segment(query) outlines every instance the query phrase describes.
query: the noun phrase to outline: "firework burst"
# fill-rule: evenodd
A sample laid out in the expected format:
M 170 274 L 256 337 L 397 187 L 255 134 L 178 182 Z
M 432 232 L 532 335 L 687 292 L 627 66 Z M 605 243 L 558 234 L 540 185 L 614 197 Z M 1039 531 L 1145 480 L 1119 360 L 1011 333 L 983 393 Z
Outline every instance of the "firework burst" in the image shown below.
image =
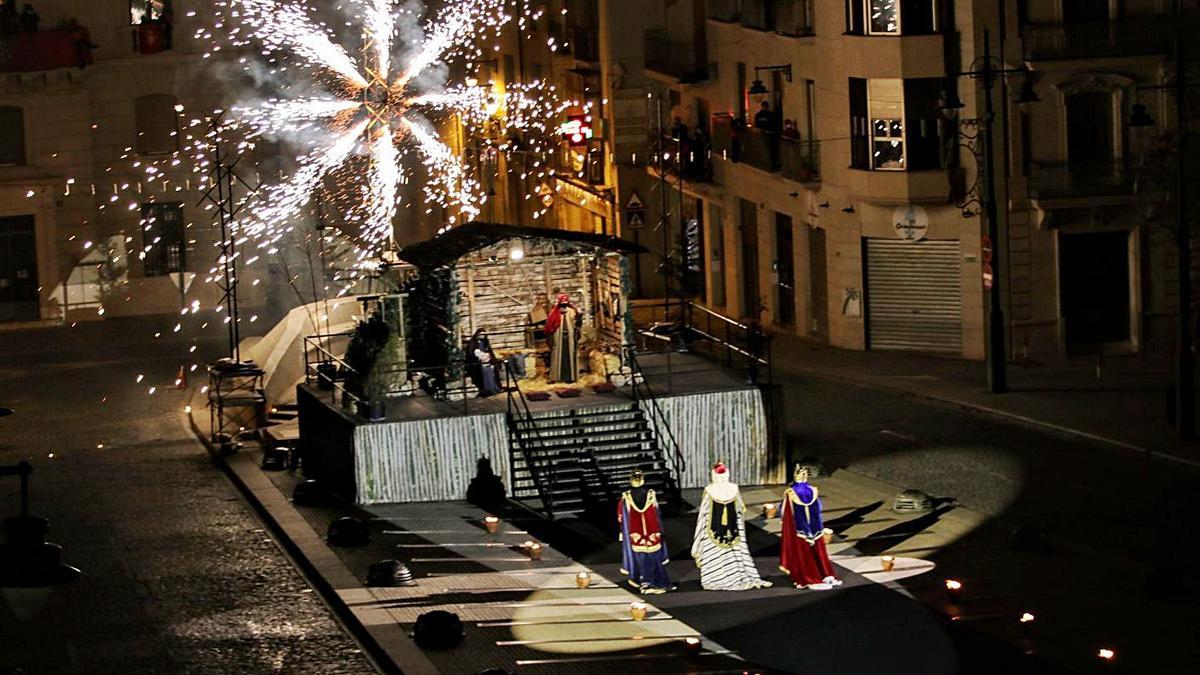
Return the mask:
M 232 55 L 246 72 L 266 73 L 279 92 L 267 100 L 230 107 L 225 134 L 233 134 L 244 148 L 262 139 L 277 140 L 301 150 L 289 175 L 260 188 L 250 216 L 239 220 L 239 238 L 270 252 L 292 227 L 292 219 L 304 213 L 318 193 L 334 202 L 352 232 L 344 232 L 366 250 L 378 251 L 393 238 L 393 221 L 401 204 L 401 186 L 416 178 L 427 206 L 442 206 L 447 226 L 476 218 L 488 196 L 438 130 L 456 117 L 467 132 L 488 137 L 489 150 L 546 170 L 558 119 L 576 103 L 560 98 L 554 86 L 544 83 L 446 83 L 447 64 L 477 62 L 508 25 L 525 28 L 543 11 L 528 0 L 457 0 L 443 4 L 441 10 L 424 12 L 413 2 L 400 4 L 390 0 L 347 0 L 336 9 L 356 18 L 335 30 L 321 20 L 314 4 L 304 0 L 218 0 L 213 26 L 199 31 L 196 37 L 211 41 L 210 58 Z

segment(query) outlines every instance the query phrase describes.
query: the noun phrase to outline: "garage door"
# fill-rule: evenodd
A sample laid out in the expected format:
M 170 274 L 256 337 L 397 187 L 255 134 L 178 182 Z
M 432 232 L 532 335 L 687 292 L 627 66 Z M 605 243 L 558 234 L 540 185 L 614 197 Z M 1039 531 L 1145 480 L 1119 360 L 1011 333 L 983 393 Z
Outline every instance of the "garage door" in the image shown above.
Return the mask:
M 896 239 L 866 239 L 866 291 L 868 348 L 883 350 L 904 350 L 957 353 L 962 352 L 962 278 L 960 246 L 958 241 L 928 241 L 912 242 Z

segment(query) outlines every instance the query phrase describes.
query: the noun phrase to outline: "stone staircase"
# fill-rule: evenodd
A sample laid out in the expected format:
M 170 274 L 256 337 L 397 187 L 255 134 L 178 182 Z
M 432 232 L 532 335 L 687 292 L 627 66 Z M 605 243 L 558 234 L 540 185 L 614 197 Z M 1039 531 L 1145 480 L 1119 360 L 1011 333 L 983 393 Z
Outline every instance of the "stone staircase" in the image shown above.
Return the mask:
M 638 468 L 644 472 L 647 487 L 654 489 L 663 508 L 679 503 L 679 490 L 668 459 L 642 409 L 635 402 L 594 408 L 570 409 L 509 415 L 510 460 L 512 471 L 511 493 L 514 499 L 540 501 L 540 510 L 551 518 L 574 516 L 590 512 L 614 514 L 616 499 L 628 487 L 630 474 Z

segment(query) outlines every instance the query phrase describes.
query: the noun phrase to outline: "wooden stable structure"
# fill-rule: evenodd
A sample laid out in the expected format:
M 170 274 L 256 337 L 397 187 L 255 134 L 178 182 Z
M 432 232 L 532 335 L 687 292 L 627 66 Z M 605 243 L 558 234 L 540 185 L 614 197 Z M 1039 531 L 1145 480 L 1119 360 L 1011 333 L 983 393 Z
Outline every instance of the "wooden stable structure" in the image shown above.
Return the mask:
M 546 312 L 559 293 L 567 293 L 583 318 L 581 351 L 595 349 L 618 355 L 632 340 L 634 329 L 628 303 L 630 288 L 628 255 L 645 252 L 642 246 L 616 238 L 577 232 L 472 222 L 432 239 L 400 249 L 398 258 L 418 268 L 410 298 L 412 320 L 409 344 L 420 363 L 451 364 L 461 359 L 461 350 L 475 330 L 482 328 L 489 334 L 494 350 L 537 349 L 539 345 L 534 326 L 539 308 Z

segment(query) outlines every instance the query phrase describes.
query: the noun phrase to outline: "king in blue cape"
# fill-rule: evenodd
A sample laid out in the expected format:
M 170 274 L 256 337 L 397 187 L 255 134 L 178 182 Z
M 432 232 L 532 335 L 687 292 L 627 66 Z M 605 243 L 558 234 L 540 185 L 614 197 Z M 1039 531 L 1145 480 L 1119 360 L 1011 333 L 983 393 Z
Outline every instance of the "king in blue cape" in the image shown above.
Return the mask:
M 663 534 L 661 515 L 654 491 L 644 486 L 644 476 L 641 471 L 635 471 L 631 476 L 630 483 L 631 489 L 623 493 L 618 503 L 617 514 L 622 552 L 622 563 L 621 572 L 629 577 L 628 582 L 644 594 L 660 594 L 673 589 L 665 567 L 669 557 Z
M 794 482 L 785 490 L 782 501 L 781 556 L 780 569 L 787 573 L 796 587 L 817 590 L 825 590 L 841 584 L 836 577 L 826 549 L 821 505 L 817 488 L 809 483 L 807 470 L 797 466 L 794 476 Z

